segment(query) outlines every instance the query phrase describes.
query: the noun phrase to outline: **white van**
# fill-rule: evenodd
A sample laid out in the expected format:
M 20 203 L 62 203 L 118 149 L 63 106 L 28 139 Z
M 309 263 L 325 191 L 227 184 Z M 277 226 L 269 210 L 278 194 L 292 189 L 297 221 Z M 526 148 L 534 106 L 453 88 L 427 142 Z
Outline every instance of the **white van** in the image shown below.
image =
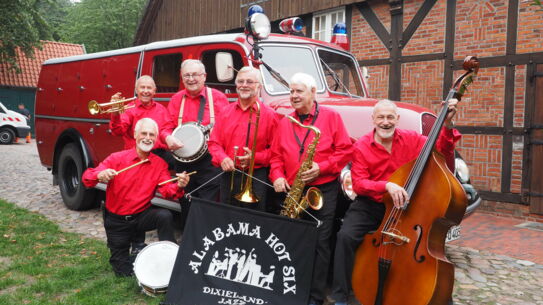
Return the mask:
M 27 120 L 23 115 L 11 110 L 8 110 L 0 101 L 0 144 L 11 144 L 16 137 L 24 138 L 30 130 L 30 126 L 28 125 Z

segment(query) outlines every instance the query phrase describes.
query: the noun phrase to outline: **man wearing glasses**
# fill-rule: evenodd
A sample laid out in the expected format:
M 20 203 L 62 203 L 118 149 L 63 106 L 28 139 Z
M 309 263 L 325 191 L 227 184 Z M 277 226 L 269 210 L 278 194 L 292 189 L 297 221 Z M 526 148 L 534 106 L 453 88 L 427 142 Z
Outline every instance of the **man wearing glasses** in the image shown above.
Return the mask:
M 211 134 L 209 142 L 209 150 L 212 157 L 212 164 L 226 172 L 232 172 L 235 168 L 247 172 L 254 151 L 255 156 L 253 177 L 257 178 L 252 181 L 253 191 L 259 201 L 255 203 L 242 203 L 231 197 L 240 192 L 242 173 L 237 173 L 233 176 L 224 174 L 221 178 L 220 198 L 222 202 L 265 211 L 267 186 L 257 180 L 268 182 L 268 170 L 271 153 L 270 149 L 277 120 L 276 111 L 259 101 L 260 89 L 262 85 L 262 79 L 259 69 L 247 66 L 239 70 L 236 79 L 236 90 L 239 96 L 238 101 L 227 106 L 218 119 L 216 127 Z M 257 117 L 258 117 L 258 133 L 256 137 L 256 146 L 253 150 Z M 248 179 L 244 176 L 243 180 Z
M 189 122 L 197 122 L 202 125 L 206 126 L 210 124 L 215 124 L 215 119 L 228 104 L 227 98 L 222 92 L 205 86 L 206 76 L 205 67 L 201 61 L 192 59 L 188 59 L 182 62 L 180 74 L 185 88 L 178 92 L 172 97 L 168 105 L 168 121 L 162 130 L 160 135 L 170 150 L 173 151 L 183 147 L 185 144 L 179 139 L 175 138 L 172 134 L 173 130 L 179 125 Z M 221 171 L 211 164 L 211 157 L 207 151 L 204 156 L 198 160 L 190 163 L 186 163 L 176 162 L 176 172 L 180 170 L 189 172 L 194 171 L 198 171 L 191 179 L 191 183 L 187 186 L 186 191 L 190 192 L 195 189 L 204 184 L 204 186 L 194 193 L 194 196 L 209 200 L 218 200 L 219 184 L 218 179 L 208 182 Z M 186 219 L 187 214 L 182 211 L 182 218 Z M 188 208 L 182 210 L 188 212 Z

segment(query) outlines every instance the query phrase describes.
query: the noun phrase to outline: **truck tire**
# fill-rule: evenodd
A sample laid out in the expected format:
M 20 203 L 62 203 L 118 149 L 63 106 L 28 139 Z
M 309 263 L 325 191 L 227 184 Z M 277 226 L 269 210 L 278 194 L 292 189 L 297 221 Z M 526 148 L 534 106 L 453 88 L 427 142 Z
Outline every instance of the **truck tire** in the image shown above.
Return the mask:
M 0 131 L 0 144 L 11 144 L 15 138 L 15 134 L 14 133 L 11 129 L 7 128 L 1 128 Z
M 71 210 L 87 210 L 96 206 L 96 190 L 92 189 L 86 189 L 81 180 L 82 174 L 85 169 L 83 164 L 83 160 L 80 151 L 74 143 L 65 145 L 59 157 L 58 164 L 58 177 L 60 193 L 67 208 Z

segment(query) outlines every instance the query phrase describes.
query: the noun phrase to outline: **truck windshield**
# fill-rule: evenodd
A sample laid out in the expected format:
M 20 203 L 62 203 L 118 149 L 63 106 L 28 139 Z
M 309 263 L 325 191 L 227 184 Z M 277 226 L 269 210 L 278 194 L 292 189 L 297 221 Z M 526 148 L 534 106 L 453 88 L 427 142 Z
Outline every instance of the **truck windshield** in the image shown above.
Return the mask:
M 260 45 L 262 46 L 262 59 L 272 68 L 279 73 L 285 80 L 290 81 L 290 79 L 296 72 L 303 72 L 311 75 L 314 77 L 317 84 L 317 92 L 324 90 L 324 85 L 322 79 L 319 75 L 319 71 L 316 65 L 316 61 L 313 53 L 310 48 L 302 47 Z M 264 83 L 265 88 L 269 94 L 284 94 L 289 92 L 289 89 L 282 84 L 271 75 L 270 71 L 263 67 Z
M 353 59 L 340 53 L 338 53 L 322 49 L 318 49 L 319 60 L 325 75 L 326 83 L 329 90 L 339 94 L 351 96 L 363 96 L 363 93 L 360 80 L 357 71 L 357 67 L 354 62 Z

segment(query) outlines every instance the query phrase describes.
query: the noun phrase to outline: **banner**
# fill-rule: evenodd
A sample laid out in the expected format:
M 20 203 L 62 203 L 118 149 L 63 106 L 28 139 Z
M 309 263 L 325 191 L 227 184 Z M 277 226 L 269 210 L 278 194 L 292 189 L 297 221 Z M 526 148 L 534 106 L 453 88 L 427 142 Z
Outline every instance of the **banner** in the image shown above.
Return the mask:
M 191 207 L 170 281 L 164 304 L 189 305 L 231 304 L 242 305 L 259 305 L 264 304 L 279 305 L 305 305 L 308 301 L 317 235 L 316 225 L 306 221 L 296 220 L 224 204 L 202 200 L 193 197 Z

